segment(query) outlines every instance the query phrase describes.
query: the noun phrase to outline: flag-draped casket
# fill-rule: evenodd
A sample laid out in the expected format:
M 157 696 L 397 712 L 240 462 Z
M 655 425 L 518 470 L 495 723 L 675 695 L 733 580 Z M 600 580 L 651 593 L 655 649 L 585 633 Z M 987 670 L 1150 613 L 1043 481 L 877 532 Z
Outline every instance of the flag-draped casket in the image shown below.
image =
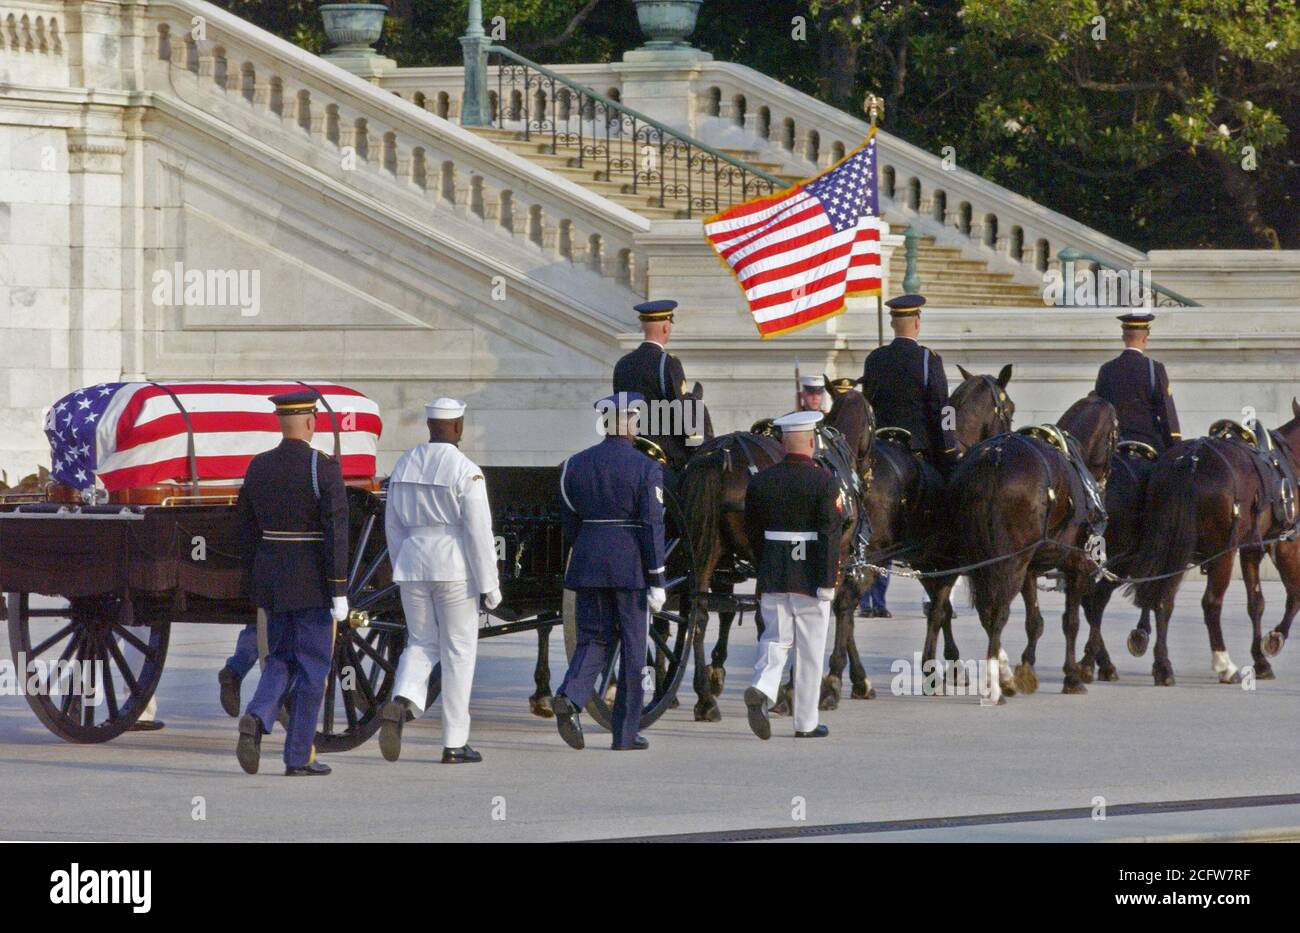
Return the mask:
M 268 396 L 312 388 L 320 393 L 314 447 L 333 456 L 337 436 L 344 479 L 372 478 L 376 472 L 377 444 L 383 428 L 378 406 L 359 391 L 336 384 L 265 381 L 198 381 L 105 383 L 77 390 L 56 402 L 46 415 L 45 430 L 51 446 L 52 475 L 58 483 L 76 489 L 88 489 L 98 480 L 110 492 L 172 481 L 242 479 L 253 456 L 280 443 L 279 421 Z

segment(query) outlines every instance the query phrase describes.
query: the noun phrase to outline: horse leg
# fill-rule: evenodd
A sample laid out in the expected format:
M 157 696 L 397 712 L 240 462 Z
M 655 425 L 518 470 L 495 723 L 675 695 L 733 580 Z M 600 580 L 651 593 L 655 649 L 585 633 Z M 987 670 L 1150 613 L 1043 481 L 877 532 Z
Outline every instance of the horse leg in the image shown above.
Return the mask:
M 552 693 L 550 685 L 549 650 L 549 640 L 552 625 L 545 625 L 537 628 L 538 642 L 537 660 L 534 673 L 535 690 L 529 699 L 530 714 L 543 718 L 552 718 L 554 714 L 552 707 Z
M 848 659 L 851 681 L 851 699 L 872 699 L 876 698 L 876 692 L 866 672 L 856 645 L 854 625 L 850 624 L 848 628 L 847 644 Z M 856 610 L 851 606 L 849 618 L 851 623 Z
M 1116 587 L 1114 583 L 1104 580 L 1092 585 L 1081 603 L 1090 628 L 1089 637 L 1085 646 L 1083 658 L 1080 665 L 1083 672 L 1085 682 L 1090 682 L 1094 663 L 1096 667 L 1096 679 L 1100 681 L 1118 681 L 1118 674 L 1102 638 L 1101 627 L 1105 609 Z
M 1272 630 L 1264 640 L 1262 648 L 1265 655 L 1270 657 L 1275 656 L 1281 651 L 1289 634 L 1290 628 L 1300 606 L 1300 541 L 1278 542 L 1274 545 L 1273 558 L 1283 582 L 1287 596 L 1283 620 Z
M 735 611 L 719 611 L 719 633 L 711 655 L 711 662 L 706 669 L 711 691 L 714 696 L 720 696 L 725 686 L 726 674 L 725 664 L 728 656 L 730 631 L 736 617 Z M 734 584 L 716 584 L 713 591 L 723 595 L 731 596 L 734 592 Z
M 1027 574 L 1021 590 L 1021 595 L 1025 608 L 1025 626 L 1027 643 L 1022 655 L 1021 663 L 1015 668 L 1014 677 L 1017 688 L 1025 694 L 1031 694 L 1038 689 L 1039 683 L 1034 667 L 1036 662 L 1036 645 L 1044 630 L 1045 626 L 1038 602 L 1036 577 Z
M 1263 556 L 1263 550 L 1258 548 L 1240 550 L 1240 556 L 1243 580 L 1247 595 L 1247 609 L 1252 625 L 1251 655 L 1255 680 L 1271 680 L 1275 677 L 1270 664 L 1262 651 L 1262 620 L 1265 608 L 1265 602 L 1260 581 L 1260 566 Z
M 1140 657 L 1144 655 L 1148 646 L 1151 629 L 1151 610 L 1142 608 L 1138 625 L 1130 633 L 1127 640 L 1127 647 L 1131 655 L 1135 657 Z
M 849 660 L 849 653 L 854 627 L 854 614 L 857 598 L 853 585 L 846 580 L 837 590 L 831 608 L 834 621 L 834 633 L 833 646 L 829 661 L 828 673 L 823 678 L 819 706 L 821 710 L 837 710 L 841 696 L 843 671 Z
M 1223 599 L 1230 582 L 1235 553 L 1230 552 L 1220 556 L 1207 565 L 1207 584 L 1202 600 L 1203 617 L 1209 637 L 1211 652 L 1211 670 L 1218 674 L 1221 683 L 1240 682 L 1239 670 L 1230 657 L 1222 634 L 1221 617 Z
M 693 651 L 694 655 L 694 674 L 693 685 L 698 698 L 694 708 L 694 721 L 713 722 L 721 720 L 721 714 L 710 687 L 705 660 L 705 644 L 709 615 L 707 597 L 698 593 L 692 602 L 691 610 L 694 621 Z
M 946 616 L 945 607 L 942 600 L 937 599 L 931 591 L 932 583 L 926 579 L 923 584 L 930 598 L 926 606 L 926 632 L 922 654 L 922 695 L 944 695 L 945 676 L 936 676 L 936 656 L 938 637 Z
M 932 591 L 927 585 L 927 591 L 931 596 L 931 607 L 937 604 L 940 608 L 936 621 L 943 635 L 945 662 L 942 681 L 946 684 L 950 675 L 954 688 L 965 684 L 967 680 L 965 670 L 960 663 L 960 652 L 953 633 L 952 625 L 955 615 L 951 600 L 953 592 L 961 577 L 939 578 Z
M 999 600 L 996 604 L 980 607 L 980 617 L 988 638 L 988 645 L 986 653 L 987 677 L 982 690 L 981 705 L 1005 705 L 1004 688 L 1000 667 L 1001 658 L 1005 655 L 1001 642 L 1002 631 L 1009 616 L 1010 605 L 1008 601 Z
M 1085 694 L 1087 690 L 1076 657 L 1076 647 L 1080 618 L 1080 604 L 1082 595 L 1087 583 L 1087 575 L 1076 570 L 1067 570 L 1066 589 L 1066 607 L 1063 616 L 1063 627 L 1065 638 L 1064 682 L 1062 692 L 1066 694 Z

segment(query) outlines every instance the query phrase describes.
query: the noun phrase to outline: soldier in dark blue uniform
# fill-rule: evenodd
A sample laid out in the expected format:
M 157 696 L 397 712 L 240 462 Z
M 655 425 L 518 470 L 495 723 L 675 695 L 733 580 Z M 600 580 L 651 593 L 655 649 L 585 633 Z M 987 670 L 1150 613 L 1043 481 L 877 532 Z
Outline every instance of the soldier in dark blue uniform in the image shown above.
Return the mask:
M 1145 355 L 1150 325 L 1155 315 L 1150 313 L 1127 313 L 1119 316 L 1125 349 L 1119 356 L 1103 365 L 1098 374 L 1095 391 L 1115 407 L 1119 420 L 1121 439 L 1140 441 L 1153 447 L 1158 453 L 1181 441 L 1180 427 L 1165 366 Z
M 309 446 L 315 427 L 316 391 L 302 391 L 272 397 L 284 437 L 280 445 L 255 457 L 250 464 L 238 499 L 238 529 L 241 551 L 249 565 L 253 603 L 268 613 L 268 657 L 254 696 L 240 722 L 237 758 L 246 773 L 258 772 L 261 737 L 270 731 L 287 692 L 289 712 L 284 758 L 287 776 L 329 774 L 329 767 L 314 760 L 313 740 L 332 657 L 336 624 L 347 619 L 346 578 L 348 558 L 347 504 L 340 464 Z
M 825 423 L 843 433 L 850 450 L 857 456 L 863 438 L 870 428 L 871 415 L 864 396 L 855 389 L 855 380 L 846 377 L 828 381 L 830 389 L 831 407 L 825 418 Z
M 659 300 L 636 305 L 645 340 L 638 348 L 623 356 L 613 368 L 613 393 L 638 393 L 649 403 L 659 401 L 689 404 L 695 401 L 689 392 L 681 361 L 665 350 L 671 334 L 677 301 Z M 689 433 L 683 423 L 679 431 L 648 433 L 644 434 L 663 449 L 672 467 L 679 468 L 685 464 L 690 452 L 687 442 Z M 643 423 L 642 428 L 649 429 L 656 426 Z
M 944 410 L 949 404 L 948 385 L 942 360 L 938 354 L 919 344 L 920 310 L 925 301 L 921 295 L 905 295 L 886 302 L 890 309 L 891 324 L 896 336 L 891 343 L 873 350 L 865 361 L 861 382 L 863 394 L 874 410 L 877 428 L 896 427 L 909 431 L 911 450 L 922 453 L 944 476 L 956 462 L 957 444 L 953 430 L 945 424 Z
M 812 460 L 817 445 L 814 430 L 821 417 L 819 412 L 800 411 L 778 418 L 773 424 L 780 429 L 786 458 L 754 475 L 745 493 L 745 526 L 752 550 L 760 556 L 756 586 L 764 622 L 752 682 L 744 696 L 751 728 L 763 740 L 771 737 L 766 704 L 774 700 L 792 648 L 795 655 L 794 725 L 796 737 L 824 737 L 830 730 L 818 722 L 818 704 L 831 605 L 839 577 L 840 540 L 845 520 L 841 488 L 832 474 Z
M 631 445 L 638 427 L 636 409 L 644 400 L 637 393 L 617 393 L 596 404 L 605 416 L 605 440 L 569 458 L 562 466 L 560 480 L 565 541 L 572 547 L 564 585 L 576 593 L 577 644 L 566 675 L 552 703 L 560 734 L 568 745 L 579 750 L 585 745 L 578 714 L 592 696 L 596 679 L 605 669 L 608 653 L 617 638 L 621 648 L 617 692 L 612 713 L 613 749 L 638 751 L 649 746 L 639 734 L 649 613 L 662 608 L 665 600 L 663 467 Z

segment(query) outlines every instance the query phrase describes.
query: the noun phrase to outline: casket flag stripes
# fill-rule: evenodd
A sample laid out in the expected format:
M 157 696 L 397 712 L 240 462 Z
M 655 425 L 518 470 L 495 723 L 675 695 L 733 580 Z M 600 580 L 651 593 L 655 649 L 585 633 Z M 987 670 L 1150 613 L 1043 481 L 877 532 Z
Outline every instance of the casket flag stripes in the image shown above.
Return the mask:
M 186 383 L 105 383 L 71 392 L 50 408 L 44 429 L 51 446 L 53 479 L 78 490 L 94 486 L 96 475 L 108 491 L 189 478 L 189 432 L 192 427 L 198 479 L 242 479 L 253 456 L 276 446 L 282 438 L 271 395 L 304 390 L 303 383 L 219 381 Z M 314 448 L 333 455 L 335 418 L 340 432 L 341 466 L 344 477 L 374 477 L 376 470 L 377 443 L 383 429 L 378 406 L 360 392 L 331 383 L 308 383 L 309 387 L 319 391 L 334 413 L 333 419 L 319 403 Z
M 881 294 L 881 224 L 877 193 L 876 144 L 874 128 L 864 144 L 823 174 L 776 195 L 755 199 L 705 219 L 705 236 L 736 277 L 763 339 L 796 330 L 843 312 L 846 297 Z

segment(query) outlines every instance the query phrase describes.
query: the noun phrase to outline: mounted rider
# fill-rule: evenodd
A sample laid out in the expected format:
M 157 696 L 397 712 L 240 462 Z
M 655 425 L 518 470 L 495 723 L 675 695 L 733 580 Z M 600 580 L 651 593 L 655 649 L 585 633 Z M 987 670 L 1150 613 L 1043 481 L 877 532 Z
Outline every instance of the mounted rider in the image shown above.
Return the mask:
M 804 375 L 799 377 L 798 412 L 816 412 L 823 417 L 815 425 L 815 448 L 814 459 L 829 470 L 835 477 L 845 501 L 847 514 L 855 523 L 856 529 L 854 550 L 859 554 L 865 553 L 870 533 L 864 509 L 858 507 L 863 490 L 857 466 L 857 440 L 851 441 L 830 419 L 830 413 L 836 409 L 827 390 L 828 381 L 824 375 Z M 854 394 L 859 399 L 864 426 L 867 419 L 866 403 L 859 393 Z M 852 411 L 852 401 L 840 411 Z M 778 426 L 779 418 L 772 425 Z
M 945 413 L 949 405 L 948 385 L 941 356 L 918 343 L 920 311 L 926 300 L 921 295 L 904 295 L 884 302 L 890 309 L 891 326 L 895 333 L 894 341 L 872 351 L 866 359 L 861 380 L 863 395 L 874 411 L 878 428 L 901 428 L 908 432 L 908 447 L 923 456 L 945 477 L 957 460 L 957 441 Z
M 826 423 L 840 431 L 844 436 L 850 450 L 855 452 L 859 451 L 863 436 L 871 430 L 871 414 L 864 396 L 855 390 L 856 384 L 855 380 L 846 377 L 833 380 L 826 380 L 831 404 L 825 418 Z
M 1118 414 L 1121 440 L 1141 442 L 1150 446 L 1158 454 L 1182 440 L 1178 418 L 1165 365 L 1145 355 L 1153 314 L 1148 312 L 1119 314 L 1125 348 L 1121 355 L 1101 366 L 1094 390 L 1114 406 Z
M 625 355 L 615 364 L 613 375 L 613 393 L 637 393 L 645 399 L 650 422 L 642 424 L 643 435 L 663 449 L 670 467 L 678 471 L 685 463 L 694 447 L 713 433 L 705 421 L 702 402 L 688 387 L 681 361 L 665 350 L 672 332 L 676 302 L 671 300 L 656 300 L 635 305 L 645 339 L 636 349 Z M 656 403 L 674 403 L 671 409 L 662 410 L 657 420 L 669 419 L 668 423 L 655 423 Z

